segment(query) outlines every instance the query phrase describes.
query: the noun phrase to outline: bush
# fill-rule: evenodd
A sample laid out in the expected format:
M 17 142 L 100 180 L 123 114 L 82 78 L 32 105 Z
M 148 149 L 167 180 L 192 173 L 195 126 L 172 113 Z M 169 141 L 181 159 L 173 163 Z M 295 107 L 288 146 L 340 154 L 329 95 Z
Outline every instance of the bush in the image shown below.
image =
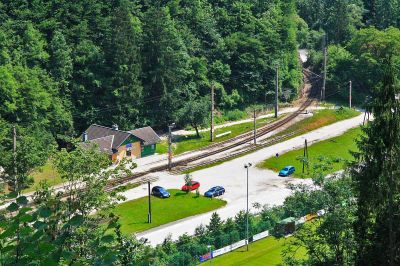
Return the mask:
M 246 112 L 247 111 L 242 111 L 238 109 L 232 109 L 234 110 L 229 110 L 221 111 L 223 112 L 215 117 L 215 122 L 216 124 L 220 124 L 231 121 L 235 121 L 247 118 L 248 116 Z
M 247 117 L 247 113 L 238 109 L 233 109 L 235 110 L 226 111 L 224 114 L 225 120 L 230 121 L 236 121 L 241 119 L 245 119 Z

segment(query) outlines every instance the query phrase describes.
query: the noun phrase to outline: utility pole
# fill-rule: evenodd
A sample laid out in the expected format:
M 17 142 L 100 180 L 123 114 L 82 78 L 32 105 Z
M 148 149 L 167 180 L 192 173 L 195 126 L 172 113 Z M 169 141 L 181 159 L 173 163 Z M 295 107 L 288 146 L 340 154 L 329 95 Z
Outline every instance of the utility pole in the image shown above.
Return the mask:
M 168 140 L 168 169 L 171 170 L 172 162 L 172 135 L 171 131 L 172 129 L 175 125 L 175 123 L 172 123 L 172 124 L 168 126 L 169 131 Z
M 250 163 L 248 163 L 244 165 L 244 166 L 247 171 L 247 199 L 246 216 L 246 240 L 247 252 L 249 249 L 249 168 L 253 165 Z
M 17 155 L 16 151 L 17 147 L 17 138 L 16 127 L 17 126 L 13 125 L 13 155 L 14 173 L 14 189 L 19 195 L 19 192 L 17 187 L 18 183 L 17 172 Z
M 275 118 L 279 117 L 278 116 L 278 100 L 279 84 L 279 68 L 280 67 L 276 66 L 276 79 L 275 96 Z
M 213 246 L 209 245 L 206 247 L 209 249 L 210 259 L 209 263 L 210 261 L 209 265 L 212 266 L 212 257 L 213 259 L 212 251 L 212 247 Z
M 212 82 L 211 89 L 211 118 L 210 135 L 210 141 L 213 142 L 214 140 L 214 85 Z
M 321 101 L 324 101 L 325 99 L 326 80 L 327 70 L 327 50 L 326 45 L 325 43 L 324 52 L 324 59 L 323 63 L 324 61 L 323 69 L 324 73 L 323 78 L 323 85 L 321 95 Z
M 255 146 L 257 144 L 256 141 L 256 110 L 254 107 L 253 114 L 254 123 L 253 121 L 254 129 L 254 142 Z
M 304 149 L 303 156 L 303 162 L 302 173 L 304 173 L 305 167 L 306 164 L 307 168 L 308 171 L 308 148 L 307 139 L 305 139 Z
M 352 108 L 352 82 L 350 79 L 349 84 L 349 108 Z
M 148 181 L 148 223 L 151 223 L 152 219 L 151 218 L 151 198 L 150 185 L 150 181 Z

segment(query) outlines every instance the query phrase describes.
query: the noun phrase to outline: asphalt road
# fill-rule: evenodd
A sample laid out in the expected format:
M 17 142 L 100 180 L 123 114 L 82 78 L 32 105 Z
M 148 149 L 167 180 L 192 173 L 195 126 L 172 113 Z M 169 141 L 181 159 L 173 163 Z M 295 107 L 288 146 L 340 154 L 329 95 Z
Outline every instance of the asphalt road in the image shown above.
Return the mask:
M 242 157 L 229 161 L 217 166 L 201 170 L 193 173 L 193 179 L 201 183 L 200 192 L 203 193 L 211 187 L 217 185 L 225 186 L 226 192 L 222 198 L 228 202 L 226 206 L 215 211 L 224 219 L 235 216 L 239 211 L 246 209 L 246 171 L 244 168 L 244 164 L 249 162 L 253 164 L 249 171 L 249 205 L 250 207 L 255 203 L 274 205 L 282 204 L 285 198 L 291 193 L 287 187 L 287 183 L 310 182 L 310 180 L 293 179 L 289 177 L 285 178 L 277 176 L 277 173 L 267 170 L 257 169 L 255 165 L 265 159 L 274 156 L 277 152 L 281 154 L 287 151 L 302 147 L 306 138 L 309 144 L 336 136 L 340 135 L 349 129 L 357 126 L 361 124 L 363 120 L 363 114 L 354 118 L 346 120 L 324 127 L 294 138 L 260 150 Z M 209 212 L 177 221 L 137 234 L 137 236 L 147 238 L 153 246 L 159 244 L 169 235 L 175 240 L 184 233 L 193 234 L 196 227 L 201 224 L 208 224 L 212 213 L 213 212 Z M 156 175 L 159 179 L 154 185 L 160 185 L 166 188 L 180 188 L 183 183 L 183 175 L 171 175 L 165 171 L 151 175 Z M 144 185 L 122 193 L 130 200 L 147 195 L 147 185 Z M 253 207 L 251 211 L 255 211 Z

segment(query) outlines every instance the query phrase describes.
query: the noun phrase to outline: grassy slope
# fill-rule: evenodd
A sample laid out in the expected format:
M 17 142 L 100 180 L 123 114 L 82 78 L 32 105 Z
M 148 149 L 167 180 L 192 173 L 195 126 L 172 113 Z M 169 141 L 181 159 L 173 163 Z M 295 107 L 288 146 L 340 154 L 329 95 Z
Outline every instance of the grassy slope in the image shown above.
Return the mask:
M 210 132 L 201 132 L 200 134 L 201 138 L 199 138 L 195 135 L 184 136 L 174 139 L 174 146 L 173 151 L 175 155 L 183 153 L 189 151 L 201 148 L 213 144 L 209 141 L 210 137 Z M 232 138 L 236 136 L 252 130 L 253 128 L 253 122 L 248 122 L 239 124 L 216 129 L 215 134 L 217 135 L 231 130 L 231 134 L 215 139 L 215 142 L 220 142 Z M 163 140 L 163 142 L 157 145 L 157 153 L 163 154 L 167 152 L 168 148 L 167 142 Z M 258 119 L 256 124 L 257 128 L 258 128 L 272 122 L 277 119 L 271 118 L 267 118 L 263 119 Z
M 298 132 L 290 137 L 292 138 L 299 135 L 304 133 L 336 122 L 354 117 L 360 114 L 354 110 L 345 108 L 344 110 L 340 111 L 329 109 L 316 111 L 313 116 L 305 119 L 289 127 L 283 131 L 277 134 L 276 136 L 284 135 L 290 132 L 296 131 Z M 205 165 L 198 167 L 185 171 L 185 173 L 190 173 L 204 169 L 224 163 L 224 161 L 218 161 L 207 165 Z M 234 159 L 235 158 L 231 158 L 226 161 Z
M 296 131 L 299 133 L 295 135 L 297 135 L 314 130 L 318 128 L 332 124 L 342 120 L 348 119 L 356 116 L 360 114 L 359 112 L 353 109 L 345 108 L 341 109 L 325 109 L 319 110 L 314 112 L 313 116 L 300 121 L 294 124 L 278 134 L 276 135 L 284 135 L 291 132 Z
M 57 172 L 50 159 L 43 167 L 32 172 L 31 177 L 33 177 L 34 181 L 34 183 L 28 188 L 23 191 L 24 192 L 29 192 L 34 191 L 39 184 L 41 180 L 47 180 L 48 184 L 51 186 L 59 184 L 63 182 L 63 181 L 60 176 Z
M 356 151 L 357 149 L 355 141 L 361 132 L 361 128 L 355 128 L 344 133 L 343 135 L 322 141 L 314 144 L 308 147 L 308 151 L 311 165 L 320 156 L 324 156 L 328 158 L 341 158 L 345 160 L 351 160 L 352 156 L 349 151 Z M 285 153 L 277 158 L 275 157 L 270 158 L 257 165 L 258 167 L 271 169 L 275 171 L 278 171 L 287 165 L 293 165 L 296 169 L 294 176 L 301 177 L 302 163 L 295 158 L 303 156 L 303 148 Z M 345 162 L 341 161 L 333 163 L 333 168 L 325 173 L 328 174 L 344 168 L 343 167 Z
M 187 217 L 198 214 L 208 212 L 226 205 L 226 202 L 222 200 L 206 198 L 202 196 L 196 197 L 195 193 L 187 193 L 177 190 L 169 190 L 171 197 L 167 199 L 160 199 L 155 197 L 151 197 L 152 205 L 152 224 L 147 224 L 148 204 L 148 198 L 144 197 L 117 205 L 113 212 L 119 216 L 122 227 L 122 232 L 126 234 L 143 231 L 155 227 Z
M 241 248 L 213 259 L 212 262 L 213 265 L 222 265 L 226 266 L 233 265 L 258 265 L 262 266 L 275 265 L 282 262 L 282 251 L 286 242 L 292 238 L 284 238 L 278 239 L 274 237 L 267 237 L 267 238 L 254 242 L 249 245 L 249 251 L 247 252 L 245 246 Z M 305 250 L 298 250 L 298 256 L 305 256 Z M 200 265 L 208 265 L 210 261 L 207 261 Z

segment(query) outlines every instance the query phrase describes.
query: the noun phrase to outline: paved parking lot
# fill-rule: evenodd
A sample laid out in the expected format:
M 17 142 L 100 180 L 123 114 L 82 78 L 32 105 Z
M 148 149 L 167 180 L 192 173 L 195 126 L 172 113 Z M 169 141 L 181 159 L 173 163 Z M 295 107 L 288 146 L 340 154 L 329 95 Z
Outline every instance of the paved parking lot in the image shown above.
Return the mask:
M 201 170 L 193 173 L 193 179 L 201 183 L 200 192 L 203 193 L 211 187 L 217 185 L 225 186 L 226 192 L 222 198 L 228 202 L 227 206 L 217 211 L 223 219 L 234 216 L 239 211 L 246 208 L 246 171 L 243 166 L 249 162 L 253 164 L 249 171 L 249 206 L 256 202 L 263 204 L 275 205 L 282 204 L 285 198 L 291 192 L 286 187 L 288 183 L 309 182 L 311 180 L 305 180 L 280 177 L 275 173 L 271 171 L 258 169 L 255 165 L 265 159 L 275 155 L 277 152 L 281 154 L 290 150 L 302 147 L 305 138 L 310 144 L 314 142 L 340 135 L 347 130 L 361 124 L 363 119 L 363 114 L 354 118 L 342 121 L 313 131 L 308 133 L 283 142 L 257 151 L 242 157 L 229 161 L 217 166 Z M 160 244 L 170 233 L 173 239 L 186 232 L 192 234 L 196 226 L 208 223 L 212 213 L 207 213 L 191 217 L 172 223 L 138 234 L 138 237 L 144 237 L 148 239 L 152 245 Z M 161 172 L 156 174 L 159 179 L 156 183 L 167 188 L 180 188 L 183 184 L 183 175 L 171 175 L 166 172 Z M 122 193 L 130 200 L 147 195 L 147 186 L 144 185 Z

